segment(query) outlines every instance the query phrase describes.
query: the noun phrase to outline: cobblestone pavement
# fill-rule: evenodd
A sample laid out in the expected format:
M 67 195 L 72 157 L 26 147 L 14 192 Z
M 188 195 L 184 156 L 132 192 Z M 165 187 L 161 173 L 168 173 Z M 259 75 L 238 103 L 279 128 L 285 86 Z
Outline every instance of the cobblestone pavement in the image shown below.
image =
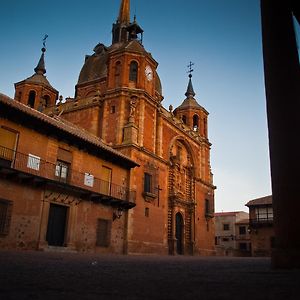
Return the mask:
M 82 300 L 87 299 L 131 299 L 195 299 L 215 300 L 229 299 L 276 300 L 299 299 L 300 291 L 300 270 L 271 270 L 269 258 L 242 258 L 163 256 L 125 256 L 48 252 L 19 251 L 0 251 L 0 300 L 47 299 L 51 300 L 72 299 Z

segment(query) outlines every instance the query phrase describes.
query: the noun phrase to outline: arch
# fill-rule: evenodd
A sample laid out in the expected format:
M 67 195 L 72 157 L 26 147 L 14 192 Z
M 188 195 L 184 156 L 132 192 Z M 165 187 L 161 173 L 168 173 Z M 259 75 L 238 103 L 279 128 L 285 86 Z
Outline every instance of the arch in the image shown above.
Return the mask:
M 137 82 L 138 76 L 138 62 L 136 61 L 131 61 L 129 71 L 129 81 L 136 82 Z
M 184 115 L 182 115 L 182 120 L 184 124 L 187 124 L 187 117 Z
M 35 104 L 36 94 L 37 93 L 33 90 L 32 89 L 29 93 L 27 104 L 29 106 L 32 108 L 34 108 Z
M 173 138 L 170 142 L 168 151 L 170 159 L 171 157 L 172 159 L 172 149 L 176 143 L 176 141 L 178 141 L 182 143 L 186 148 L 188 153 L 189 153 L 190 157 L 190 161 L 193 167 L 196 168 L 196 163 L 195 165 L 196 160 L 195 158 L 196 156 L 192 148 L 187 140 L 183 137 L 179 135 L 174 137 Z
M 199 116 L 196 114 L 194 114 L 193 119 L 193 129 L 194 131 L 198 131 L 199 127 Z
M 179 212 L 177 212 L 175 216 L 175 228 L 176 246 L 176 250 L 177 254 L 181 255 L 184 254 L 184 220 L 182 214 Z

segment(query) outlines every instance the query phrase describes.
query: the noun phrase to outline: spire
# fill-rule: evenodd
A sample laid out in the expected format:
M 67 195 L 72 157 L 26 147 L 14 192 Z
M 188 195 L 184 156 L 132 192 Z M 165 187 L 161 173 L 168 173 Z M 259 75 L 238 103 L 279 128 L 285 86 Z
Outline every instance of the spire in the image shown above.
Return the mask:
M 188 98 L 192 98 L 196 95 L 195 94 L 193 87 L 191 77 L 192 79 L 192 73 L 194 70 L 193 71 L 192 66 L 195 64 L 191 62 L 190 62 L 188 66 L 187 66 L 189 70 L 188 69 L 189 77 L 189 81 L 186 93 L 185 94 L 186 97 Z
M 120 8 L 119 15 L 117 22 L 119 23 L 128 24 L 130 23 L 130 0 L 122 0 Z
M 40 59 L 35 69 L 34 70 L 36 74 L 40 74 L 42 75 L 46 73 L 44 58 L 44 53 L 46 52 L 46 48 L 44 47 L 41 49 L 42 53 Z
M 44 58 L 44 54 L 46 51 L 46 40 L 48 37 L 48 36 L 46 33 L 43 39 L 43 48 L 41 49 L 42 53 L 39 61 L 35 69 L 34 70 L 36 74 L 38 74 L 42 75 L 46 73 Z
M 189 81 L 186 93 L 185 94 L 186 97 L 188 98 L 192 98 L 196 95 L 195 94 L 193 87 L 191 77 L 192 79 L 192 74 L 189 74 Z

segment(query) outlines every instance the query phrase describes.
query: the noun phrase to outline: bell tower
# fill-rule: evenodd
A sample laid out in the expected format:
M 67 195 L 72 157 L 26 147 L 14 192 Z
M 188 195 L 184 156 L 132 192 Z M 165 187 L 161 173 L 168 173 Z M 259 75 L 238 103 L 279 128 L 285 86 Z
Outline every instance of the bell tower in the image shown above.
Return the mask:
M 44 58 L 46 50 L 45 43 L 47 36 L 45 36 L 43 44 L 42 53 L 37 65 L 34 69 L 34 74 L 30 77 L 26 79 L 15 84 L 15 95 L 14 99 L 24 104 L 29 106 L 34 109 L 42 111 L 46 108 L 55 106 L 56 101 L 58 98 L 58 91 L 51 86 L 45 75 L 46 71 Z
M 113 24 L 112 33 L 112 43 L 124 42 L 128 40 L 128 33 L 127 28 L 130 23 L 130 0 L 122 0 L 117 21 Z
M 186 93 L 185 94 L 186 98 L 181 105 L 174 110 L 174 115 L 179 119 L 186 125 L 190 127 L 193 131 L 197 132 L 201 136 L 205 138 L 208 136 L 207 129 L 207 122 L 208 112 L 201 106 L 200 106 L 195 98 L 195 94 L 192 82 L 192 73 L 193 71 L 192 66 L 194 65 L 191 61 L 188 66 L 189 70 L 189 79 Z

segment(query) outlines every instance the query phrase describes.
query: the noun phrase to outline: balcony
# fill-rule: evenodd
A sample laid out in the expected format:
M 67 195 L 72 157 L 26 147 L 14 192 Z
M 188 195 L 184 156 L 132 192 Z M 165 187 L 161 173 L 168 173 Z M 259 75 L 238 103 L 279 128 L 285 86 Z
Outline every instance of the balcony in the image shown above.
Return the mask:
M 25 154 L 0 146 L 0 174 L 1 174 L 10 179 L 16 178 L 25 182 L 31 182 L 36 185 L 41 184 L 46 184 L 58 186 L 80 194 L 80 198 L 86 198 L 95 202 L 99 202 L 108 205 L 121 207 L 125 209 L 129 209 L 135 207 L 135 199 L 136 193 L 122 186 L 96 178 L 92 174 L 79 172 L 72 169 L 68 168 L 66 173 L 57 173 L 57 165 L 46 161 L 32 154 Z
M 249 224 L 250 228 L 266 227 L 274 225 L 273 224 L 273 216 L 269 216 L 268 218 L 255 218 L 249 219 Z

